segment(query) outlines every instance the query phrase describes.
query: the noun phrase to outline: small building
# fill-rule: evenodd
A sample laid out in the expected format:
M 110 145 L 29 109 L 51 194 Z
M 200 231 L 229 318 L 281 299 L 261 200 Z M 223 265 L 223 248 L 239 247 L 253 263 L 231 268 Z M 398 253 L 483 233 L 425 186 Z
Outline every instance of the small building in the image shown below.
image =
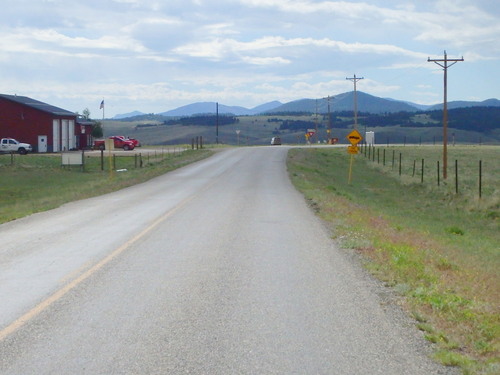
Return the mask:
M 374 146 L 375 144 L 375 133 L 373 131 L 369 131 L 365 133 L 365 141 L 367 145 Z
M 0 138 L 11 137 L 26 143 L 30 143 L 36 152 L 58 152 L 68 150 L 89 148 L 92 143 L 91 131 L 93 122 L 80 119 L 77 114 L 25 96 L 10 95 L 0 94 Z

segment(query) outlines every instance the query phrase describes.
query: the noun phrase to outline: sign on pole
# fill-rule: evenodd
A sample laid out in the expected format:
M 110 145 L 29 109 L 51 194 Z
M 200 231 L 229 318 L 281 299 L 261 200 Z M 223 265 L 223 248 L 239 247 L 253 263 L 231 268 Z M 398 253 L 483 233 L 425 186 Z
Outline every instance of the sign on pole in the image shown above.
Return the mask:
M 347 138 L 351 144 L 352 145 L 354 146 L 361 142 L 361 141 L 363 138 L 359 132 L 355 129 L 347 135 Z
M 351 184 L 352 174 L 353 156 L 354 154 L 358 154 L 358 149 L 357 144 L 361 142 L 362 138 L 361 134 L 355 129 L 347 135 L 347 138 L 351 144 L 352 145 L 348 147 L 348 153 L 351 155 L 350 160 L 349 170 L 348 183 Z

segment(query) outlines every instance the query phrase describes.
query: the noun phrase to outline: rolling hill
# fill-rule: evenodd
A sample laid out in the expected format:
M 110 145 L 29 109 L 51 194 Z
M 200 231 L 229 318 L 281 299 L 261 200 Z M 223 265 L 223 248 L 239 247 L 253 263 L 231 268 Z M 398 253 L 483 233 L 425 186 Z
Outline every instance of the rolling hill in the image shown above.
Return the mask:
M 353 111 L 354 105 L 354 92 L 353 91 L 331 96 L 328 101 L 328 98 L 309 99 L 302 99 L 293 101 L 284 104 L 278 101 L 269 102 L 250 109 L 239 106 L 230 106 L 219 104 L 219 114 L 229 114 L 237 116 L 249 116 L 261 114 L 290 113 L 328 113 L 328 102 L 330 102 L 330 112 Z M 381 98 L 359 91 L 358 90 L 357 95 L 358 112 L 377 114 L 404 112 L 415 112 L 425 110 L 437 110 L 442 109 L 443 104 L 429 105 L 423 105 L 387 98 Z M 197 102 L 171 110 L 159 113 L 155 116 L 174 117 L 190 116 L 204 114 L 216 114 L 216 102 Z M 496 99 L 489 99 L 481 102 L 467 101 L 453 101 L 448 103 L 448 109 L 480 106 L 487 107 L 500 107 L 500 100 Z M 138 111 L 121 115 L 116 115 L 113 119 L 119 119 L 130 118 L 145 115 Z
M 500 100 L 496 99 L 489 99 L 480 102 L 466 101 L 452 101 L 447 104 L 448 109 L 452 109 L 472 107 L 500 107 Z M 429 107 L 429 110 L 443 110 L 443 103 L 437 104 Z
M 359 112 L 378 113 L 390 113 L 406 111 L 407 112 L 414 112 L 419 109 L 405 102 L 377 97 L 358 91 L 357 94 L 357 106 Z M 269 113 L 298 112 L 323 113 L 328 113 L 328 98 L 322 98 L 320 99 L 303 99 L 287 103 L 266 112 Z M 330 97 L 330 109 L 332 112 L 347 111 L 352 111 L 354 107 L 354 91 L 345 93 Z
M 160 113 L 158 115 L 167 116 L 189 116 L 203 114 L 212 114 L 216 113 L 216 102 L 199 102 L 176 108 L 176 109 Z M 219 114 L 229 114 L 238 116 L 253 115 L 267 111 L 282 105 L 283 104 L 277 101 L 266 103 L 250 109 L 239 106 L 228 106 L 221 104 L 218 105 Z
M 129 118 L 139 116 L 144 115 L 144 113 L 139 111 L 135 111 L 131 112 L 123 114 L 118 114 L 113 117 L 113 119 L 117 120 Z

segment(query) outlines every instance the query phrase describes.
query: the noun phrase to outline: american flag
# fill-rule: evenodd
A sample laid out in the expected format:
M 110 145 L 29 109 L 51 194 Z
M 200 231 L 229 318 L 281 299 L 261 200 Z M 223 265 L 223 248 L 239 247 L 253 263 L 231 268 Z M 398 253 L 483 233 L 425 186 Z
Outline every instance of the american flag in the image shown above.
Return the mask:
M 103 99 L 100 105 L 100 109 L 103 109 L 104 107 L 104 101 Z

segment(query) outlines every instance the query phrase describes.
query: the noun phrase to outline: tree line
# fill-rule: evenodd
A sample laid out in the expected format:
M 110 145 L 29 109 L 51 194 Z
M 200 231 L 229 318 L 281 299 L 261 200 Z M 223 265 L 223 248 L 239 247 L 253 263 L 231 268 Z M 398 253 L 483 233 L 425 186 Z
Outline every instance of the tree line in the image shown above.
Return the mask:
M 442 126 L 443 110 L 432 110 L 434 111 L 404 112 L 377 114 L 358 112 L 358 124 L 363 126 L 374 127 L 400 126 L 403 127 L 438 127 Z M 468 107 L 448 110 L 448 126 L 452 128 L 480 132 L 488 132 L 500 127 L 500 107 Z M 268 119 L 268 122 L 281 122 L 278 130 L 301 131 L 306 131 L 311 128 L 326 128 L 330 119 L 332 128 L 349 128 L 353 123 L 353 115 L 352 111 L 341 111 L 330 115 L 324 114 L 319 115 L 317 120 L 292 120 L 290 119 L 282 120 L 277 117 Z M 306 115 L 311 116 L 311 112 Z
M 192 125 L 203 126 L 216 126 L 217 122 L 221 126 L 234 124 L 239 122 L 238 118 L 233 116 L 221 115 L 218 116 L 214 115 L 197 115 L 199 116 L 182 117 L 178 119 L 167 120 L 163 122 L 166 125 L 179 125 L 188 126 Z

